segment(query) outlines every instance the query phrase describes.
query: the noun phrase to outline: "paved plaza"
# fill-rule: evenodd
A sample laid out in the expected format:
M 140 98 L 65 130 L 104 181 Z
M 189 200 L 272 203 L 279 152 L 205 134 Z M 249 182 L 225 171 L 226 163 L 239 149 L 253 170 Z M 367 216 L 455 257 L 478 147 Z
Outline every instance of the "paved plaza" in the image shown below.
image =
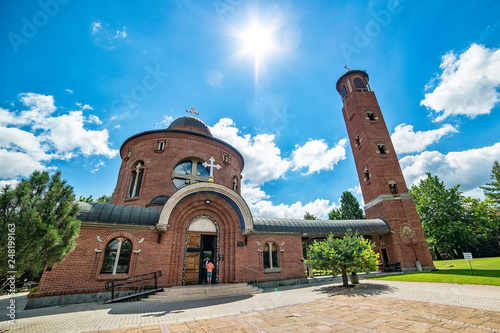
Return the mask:
M 468 285 L 364 280 L 357 287 L 344 289 L 339 282 L 331 282 L 280 288 L 251 296 L 206 300 L 163 303 L 135 302 L 110 304 L 92 303 L 27 310 L 21 310 L 27 300 L 25 295 L 16 298 L 16 325 L 7 323 L 6 308 L 10 299 L 3 297 L 0 301 L 0 332 L 50 332 L 146 332 L 150 333 L 181 332 L 355 332 L 449 332 L 458 331 L 473 332 L 480 331 L 500 332 L 500 287 Z

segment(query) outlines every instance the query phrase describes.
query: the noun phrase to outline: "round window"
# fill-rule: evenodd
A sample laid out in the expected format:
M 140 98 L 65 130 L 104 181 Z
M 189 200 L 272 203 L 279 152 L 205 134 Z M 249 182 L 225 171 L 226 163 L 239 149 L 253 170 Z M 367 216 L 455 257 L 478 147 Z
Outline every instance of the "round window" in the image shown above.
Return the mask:
M 187 185 L 192 184 L 198 182 L 208 182 L 210 173 L 203 165 L 203 161 L 198 159 L 192 159 L 181 161 L 174 169 L 172 175 L 172 179 L 175 186 L 179 189 Z

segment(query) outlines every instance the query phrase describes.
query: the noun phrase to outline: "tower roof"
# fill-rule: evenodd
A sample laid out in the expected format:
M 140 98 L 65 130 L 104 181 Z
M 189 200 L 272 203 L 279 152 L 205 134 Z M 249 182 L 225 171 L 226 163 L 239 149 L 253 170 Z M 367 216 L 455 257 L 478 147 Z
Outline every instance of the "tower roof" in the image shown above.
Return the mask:
M 349 75 L 358 73 L 363 75 L 368 79 L 369 78 L 367 73 L 365 72 L 367 71 L 359 70 L 349 70 L 343 74 L 338 80 L 336 84 L 336 88 L 339 93 L 340 93 L 341 90 L 340 83 L 345 77 Z
M 197 118 L 190 116 L 185 116 L 175 119 L 170 125 L 167 129 L 177 129 L 191 131 L 200 133 L 212 136 L 209 128 L 204 122 Z

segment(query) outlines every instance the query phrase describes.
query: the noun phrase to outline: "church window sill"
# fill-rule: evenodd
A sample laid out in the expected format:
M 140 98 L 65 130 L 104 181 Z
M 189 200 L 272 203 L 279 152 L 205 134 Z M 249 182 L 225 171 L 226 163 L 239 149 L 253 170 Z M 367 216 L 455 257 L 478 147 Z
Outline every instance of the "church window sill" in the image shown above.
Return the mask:
M 265 268 L 264 271 L 265 274 L 277 274 L 282 272 L 283 270 L 284 269 L 277 267 L 273 267 L 275 268 Z

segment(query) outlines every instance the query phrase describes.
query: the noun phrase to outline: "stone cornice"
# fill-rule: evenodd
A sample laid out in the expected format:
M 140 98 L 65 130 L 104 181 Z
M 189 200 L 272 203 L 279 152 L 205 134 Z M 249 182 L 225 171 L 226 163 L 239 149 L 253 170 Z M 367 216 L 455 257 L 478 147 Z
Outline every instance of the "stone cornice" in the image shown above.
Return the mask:
M 407 193 L 401 193 L 396 195 L 390 194 L 382 194 L 377 197 L 366 204 L 364 207 L 365 210 L 370 208 L 383 201 L 404 200 L 412 199 L 412 198 L 411 194 Z

